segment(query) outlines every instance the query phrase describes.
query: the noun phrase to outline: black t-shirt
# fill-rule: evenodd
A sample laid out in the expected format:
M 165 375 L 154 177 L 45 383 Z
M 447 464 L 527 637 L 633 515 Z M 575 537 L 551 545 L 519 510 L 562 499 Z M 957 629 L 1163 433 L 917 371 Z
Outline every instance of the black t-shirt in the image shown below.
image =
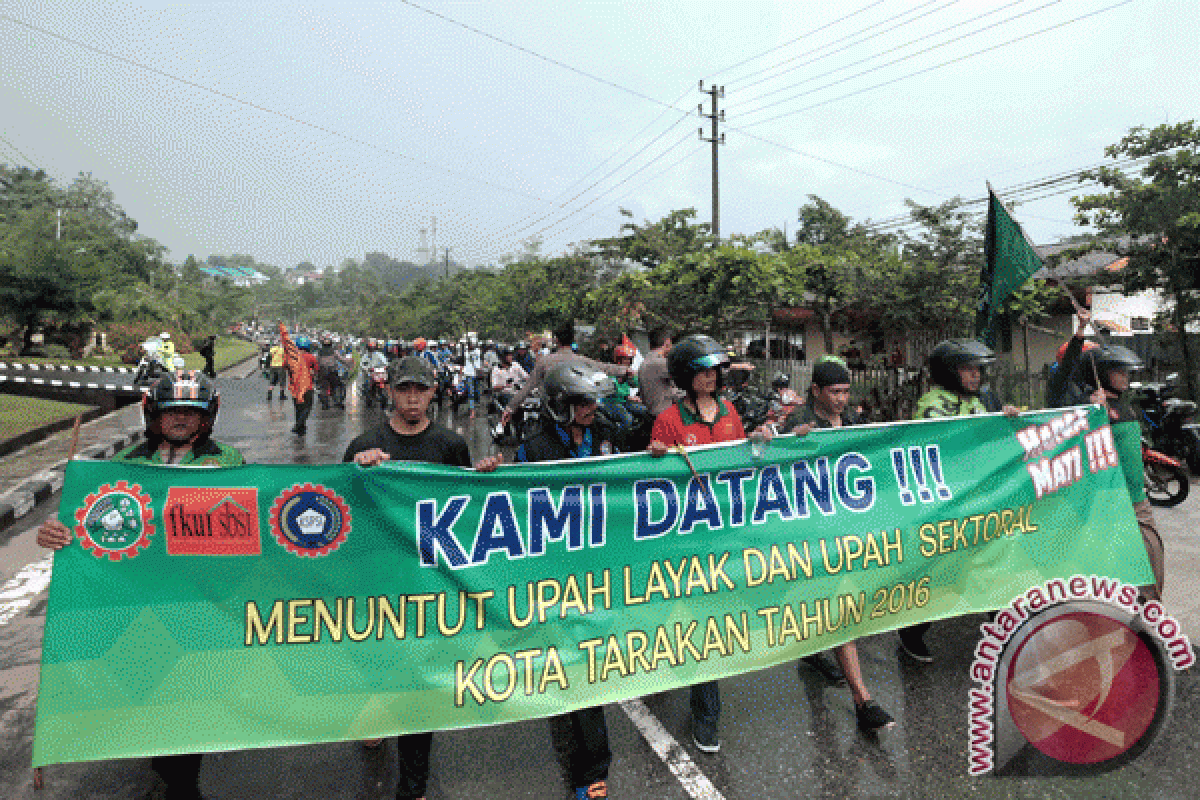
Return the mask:
M 343 457 L 343 462 L 351 462 L 357 453 L 377 448 L 387 453 L 392 461 L 426 462 L 465 467 L 472 467 L 467 443 L 463 437 L 432 422 L 420 433 L 413 435 L 403 435 L 396 432 L 387 422 L 356 437 L 349 445 Z

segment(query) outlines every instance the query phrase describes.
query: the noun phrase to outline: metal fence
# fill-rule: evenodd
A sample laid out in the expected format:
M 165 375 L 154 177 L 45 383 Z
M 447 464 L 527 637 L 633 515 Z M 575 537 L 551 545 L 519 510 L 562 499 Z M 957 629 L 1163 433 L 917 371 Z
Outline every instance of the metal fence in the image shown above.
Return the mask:
M 874 422 L 911 419 L 918 399 L 930 386 L 927 371 L 901 367 L 868 367 L 851 370 L 851 404 L 861 408 L 864 420 Z M 1008 363 L 999 363 L 988 369 L 986 381 L 1000 402 L 1023 408 L 1042 408 L 1045 404 L 1045 394 L 1048 375 L 1047 371 L 1037 371 L 1030 374 Z M 752 382 L 766 389 L 774 375 L 781 372 L 789 376 L 791 387 L 799 393 L 805 392 L 811 382 L 812 367 L 811 363 L 776 359 L 770 361 L 749 359 L 757 368 Z

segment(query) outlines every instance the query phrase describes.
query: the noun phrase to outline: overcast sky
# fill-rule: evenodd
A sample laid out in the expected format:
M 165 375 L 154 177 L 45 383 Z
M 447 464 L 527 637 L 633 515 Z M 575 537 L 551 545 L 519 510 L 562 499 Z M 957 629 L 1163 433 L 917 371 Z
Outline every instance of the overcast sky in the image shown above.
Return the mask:
M 815 193 L 858 220 L 882 220 L 904 212 L 905 197 L 927 204 L 983 196 L 987 179 L 999 190 L 1096 164 L 1129 127 L 1200 118 L 1200 2 L 1193 0 L 867 0 L 570 2 L 566 0 L 291 3 L 0 0 L 0 162 L 36 165 L 64 182 L 82 170 L 108 181 L 142 232 L 168 246 L 171 259 L 238 252 L 285 267 L 308 259 L 321 267 L 376 250 L 415 260 L 420 234 L 437 217 L 437 245 L 465 264 L 491 263 L 537 234 L 552 255 L 576 242 L 617 233 L 623 206 L 642 221 L 691 205 L 710 220 L 711 147 L 697 137 L 700 79 L 725 85 L 726 145 L 720 148 L 721 234 L 796 225 L 796 209 Z M 1038 244 L 1077 232 L 1066 193 L 1019 205 L 1015 214 Z

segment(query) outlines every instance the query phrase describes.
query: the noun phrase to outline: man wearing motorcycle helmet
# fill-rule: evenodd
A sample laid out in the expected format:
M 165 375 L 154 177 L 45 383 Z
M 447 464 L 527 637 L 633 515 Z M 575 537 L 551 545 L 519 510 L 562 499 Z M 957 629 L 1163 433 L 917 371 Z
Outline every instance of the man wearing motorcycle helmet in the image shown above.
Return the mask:
M 787 373 L 780 371 L 774 375 L 771 385 L 780 405 L 784 408 L 784 417 L 796 407 L 805 401 L 795 391 L 790 388 L 790 377 Z
M 1060 368 L 1071 372 L 1059 402 L 1058 407 L 1092 403 L 1105 406 L 1112 425 L 1140 424 L 1129 400 L 1130 373 L 1142 367 L 1141 358 L 1124 346 L 1104 344 L 1087 349 L 1072 340 Z M 1122 467 L 1127 469 L 1128 483 L 1133 507 L 1154 577 L 1154 584 L 1139 587 L 1145 597 L 1152 600 L 1161 600 L 1165 576 L 1165 550 L 1149 503 L 1145 496 L 1140 452 L 1121 452 Z
M 614 363 L 628 368 L 629 372 L 625 375 L 616 377 L 615 398 L 617 402 L 623 402 L 639 389 L 637 376 L 632 367 L 637 351 L 633 344 L 623 344 L 613 348 L 613 355 Z
M 658 415 L 653 426 L 648 452 L 657 457 L 665 455 L 672 446 L 690 446 L 746 439 L 741 419 L 731 403 L 718 395 L 723 379 L 722 369 L 730 363 L 725 349 L 711 337 L 704 335 L 691 335 L 674 344 L 667 355 L 667 370 L 675 385 L 685 391 L 685 396 Z M 691 686 L 691 705 L 694 743 L 700 751 L 711 754 L 719 751 L 718 723 L 721 708 L 718 682 L 713 680 Z
M 117 462 L 198 467 L 230 467 L 245 464 L 244 458 L 236 449 L 212 440 L 211 434 L 219 406 L 219 394 L 208 377 L 200 371 L 180 371 L 166 373 L 144 393 L 142 402 L 147 427 L 145 440 L 117 453 L 112 460 Z M 152 757 L 151 767 L 166 785 L 166 798 L 199 798 L 198 781 L 202 757 L 200 753 Z M 75 535 L 55 516 L 42 523 L 37 533 L 37 545 L 54 551 L 72 544 Z
M 917 402 L 914 419 L 924 419 L 982 414 L 989 412 L 980 398 L 984 368 L 995 360 L 995 353 L 981 341 L 961 339 L 951 339 L 940 342 L 929 355 L 928 364 L 932 386 Z M 899 630 L 900 645 L 903 652 L 916 661 L 928 663 L 934 660 L 923 638 L 931 625 L 928 621 Z M 1020 411 L 1010 405 L 1003 405 L 1004 416 L 1015 417 Z
M 540 430 L 518 448 L 516 459 L 520 462 L 537 462 L 604 455 L 613 452 L 612 432 L 597 414 L 598 402 L 614 390 L 610 377 L 577 363 L 561 362 L 547 370 L 543 383 L 545 420 Z M 569 767 L 577 800 L 600 800 L 608 797 L 607 779 L 612 757 L 603 705 L 571 711 L 567 716 L 573 739 Z
M 512 416 L 534 389 L 540 387 L 550 369 L 561 363 L 570 363 L 582 365 L 596 372 L 603 372 L 613 376 L 621 376 L 629 372 L 629 368 L 609 363 L 598 362 L 575 353 L 572 349 L 575 334 L 573 321 L 568 321 L 555 330 L 554 335 L 558 350 L 539 357 L 528 381 L 518 390 L 505 409 L 502 415 L 501 423 L 506 425 Z

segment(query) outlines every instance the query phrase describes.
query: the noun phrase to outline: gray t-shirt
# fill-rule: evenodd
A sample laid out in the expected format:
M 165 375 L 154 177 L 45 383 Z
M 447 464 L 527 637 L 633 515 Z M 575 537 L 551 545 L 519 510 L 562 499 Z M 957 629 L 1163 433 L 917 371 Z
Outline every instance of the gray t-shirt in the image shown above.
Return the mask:
M 683 395 L 675 386 L 667 370 L 667 357 L 652 351 L 644 360 L 638 372 L 638 389 L 639 395 L 652 415 L 656 416 L 668 408 Z

